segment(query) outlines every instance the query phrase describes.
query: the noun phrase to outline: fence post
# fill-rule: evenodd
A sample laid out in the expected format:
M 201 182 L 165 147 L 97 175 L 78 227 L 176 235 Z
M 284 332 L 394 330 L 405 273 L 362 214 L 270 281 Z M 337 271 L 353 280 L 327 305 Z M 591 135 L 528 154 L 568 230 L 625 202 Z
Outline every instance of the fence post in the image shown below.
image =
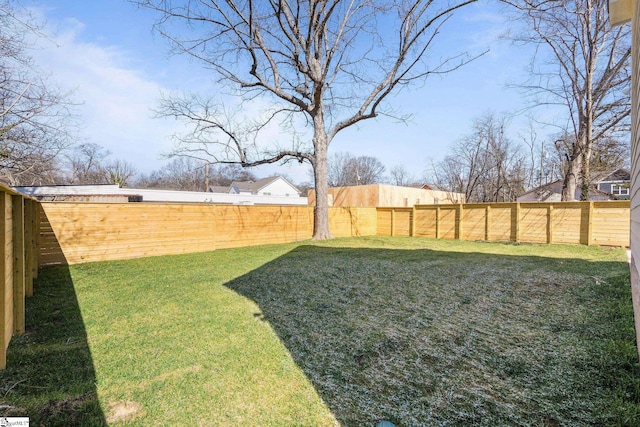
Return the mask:
M 392 207 L 391 209 L 391 219 L 390 230 L 391 236 L 394 236 L 395 215 L 395 211 Z
M 549 204 L 547 211 L 547 243 L 549 244 L 553 243 L 553 205 Z
M 491 207 L 489 204 L 486 206 L 485 215 L 485 239 L 486 241 L 490 241 L 490 225 Z
M 456 238 L 459 240 L 463 240 L 463 206 L 461 202 L 459 205 L 458 203 L 457 210 L 456 208 L 458 218 L 457 225 L 457 231 L 456 229 L 457 234 Z
M 436 207 L 436 239 L 439 239 L 440 237 L 440 206 Z
M 411 214 L 412 215 L 411 222 L 410 236 L 413 237 L 415 237 L 416 233 L 415 234 L 416 222 L 416 207 L 414 204 Z
M 515 213 L 516 217 L 515 230 L 515 242 L 518 243 L 520 242 L 520 203 L 516 201 L 516 206 Z
M 594 202 L 590 201 L 588 203 L 588 210 L 587 231 L 587 239 L 586 243 L 588 246 L 592 245 L 592 223 L 594 206 Z
M 16 195 L 12 195 L 12 234 L 13 256 L 13 332 L 17 334 L 22 334 L 25 330 L 25 220 L 24 200 L 22 196 Z

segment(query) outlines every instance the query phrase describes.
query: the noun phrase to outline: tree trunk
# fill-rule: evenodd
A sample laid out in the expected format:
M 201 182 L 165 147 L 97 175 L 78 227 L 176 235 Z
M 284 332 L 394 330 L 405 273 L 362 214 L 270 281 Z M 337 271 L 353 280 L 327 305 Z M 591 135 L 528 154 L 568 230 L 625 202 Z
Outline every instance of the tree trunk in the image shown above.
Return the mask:
M 328 179 L 327 162 L 328 140 L 323 127 L 320 131 L 316 128 L 314 139 L 314 145 L 315 151 L 314 156 L 315 160 L 314 165 L 315 192 L 314 227 L 313 240 L 322 240 L 331 239 L 332 237 L 329 227 L 328 208 Z
M 561 199 L 563 201 L 575 201 L 575 194 L 578 183 L 578 176 L 580 176 L 581 170 L 581 161 L 582 157 L 579 155 L 577 156 L 573 156 L 569 161 L 563 184 Z
M 590 174 L 590 167 L 591 147 L 586 147 L 584 151 L 582 156 L 581 179 L 581 190 L 580 201 L 590 201 L 590 183 L 591 179 Z
M 589 103 L 586 109 L 587 112 L 587 116 L 584 120 L 585 134 L 583 141 L 581 141 L 583 149 L 581 154 L 582 158 L 581 171 L 581 201 L 590 201 L 590 184 L 591 180 L 590 171 L 590 165 L 592 149 L 593 127 L 593 114 L 591 106 L 592 103 L 590 95 L 588 98 Z

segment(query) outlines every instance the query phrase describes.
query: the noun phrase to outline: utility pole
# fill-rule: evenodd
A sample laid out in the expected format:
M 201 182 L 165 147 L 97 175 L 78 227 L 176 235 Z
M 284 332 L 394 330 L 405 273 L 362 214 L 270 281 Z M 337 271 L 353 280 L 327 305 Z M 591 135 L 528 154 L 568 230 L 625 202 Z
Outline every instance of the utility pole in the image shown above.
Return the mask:
M 205 166 L 205 192 L 208 192 L 209 190 L 209 163 L 206 163 Z

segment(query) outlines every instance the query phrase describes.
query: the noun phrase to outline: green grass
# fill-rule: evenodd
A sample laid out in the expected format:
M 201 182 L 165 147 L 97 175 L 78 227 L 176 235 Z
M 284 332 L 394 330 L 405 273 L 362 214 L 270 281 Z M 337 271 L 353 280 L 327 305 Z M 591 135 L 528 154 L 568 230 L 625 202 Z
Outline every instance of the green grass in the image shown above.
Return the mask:
M 186 425 L 319 426 L 329 425 L 366 426 L 386 418 L 400 426 L 441 425 L 640 425 L 640 370 L 636 349 L 625 250 L 584 246 L 496 244 L 422 239 L 376 237 L 225 250 L 208 253 L 43 269 L 36 285 L 36 296 L 28 300 L 27 334 L 13 339 L 9 349 L 7 369 L 0 374 L 0 414 L 29 416 L 35 425 L 159 425 L 168 421 Z

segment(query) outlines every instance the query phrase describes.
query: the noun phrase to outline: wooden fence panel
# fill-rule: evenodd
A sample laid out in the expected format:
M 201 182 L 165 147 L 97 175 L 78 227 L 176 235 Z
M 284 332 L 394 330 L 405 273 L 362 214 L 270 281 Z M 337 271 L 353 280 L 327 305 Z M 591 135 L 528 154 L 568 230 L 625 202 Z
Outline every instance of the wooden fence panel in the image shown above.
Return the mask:
M 535 205 L 523 206 L 521 205 L 520 209 L 519 228 L 519 241 L 523 242 L 538 243 L 547 243 L 547 210 L 546 206 Z
M 551 204 L 549 208 L 550 221 L 551 227 L 551 243 L 559 243 L 576 244 L 585 243 L 588 239 L 588 227 L 584 227 L 585 221 L 588 221 L 589 203 L 579 203 Z
M 457 208 L 453 205 L 446 206 L 442 205 L 439 209 L 438 228 L 438 238 L 451 239 L 455 239 L 458 237 L 457 234 L 458 220 L 457 215 Z
M 377 213 L 375 208 L 333 207 L 329 209 L 329 215 L 330 231 L 334 237 L 351 237 L 373 235 L 377 235 Z M 306 231 L 308 237 L 303 238 L 310 238 L 313 231 L 313 219 L 311 215 L 311 226 Z M 307 209 L 307 214 L 311 214 Z
M 412 236 L 413 220 L 413 208 L 392 208 L 393 216 L 393 236 Z
M 210 219 L 210 206 L 194 205 L 154 204 L 94 204 L 48 203 L 42 205 L 52 232 L 43 224 L 43 243 L 42 264 L 46 265 L 47 261 L 72 264 L 81 262 L 110 260 L 203 251 L 215 249 L 213 238 L 214 223 Z
M 38 249 L 39 265 L 64 265 L 68 263 L 47 216 L 42 205 L 38 205 Z
M 484 240 L 486 236 L 486 215 L 487 211 L 485 206 L 479 205 L 464 205 L 463 212 L 463 223 L 461 239 L 464 240 Z
M 415 228 L 414 235 L 419 237 L 436 238 L 437 232 L 437 210 L 435 207 L 427 206 L 416 206 L 414 214 L 415 216 Z
M 630 234 L 629 230 L 630 224 L 630 210 L 628 201 L 622 201 L 620 202 L 593 202 L 593 218 L 591 219 L 592 229 L 591 235 L 592 237 L 592 244 L 601 245 L 624 246 L 628 246 L 630 241 Z
M 505 204 L 503 205 L 489 205 L 490 210 L 489 219 L 488 236 L 487 240 L 492 241 L 505 241 L 516 240 L 516 232 L 517 226 L 516 209 L 515 204 Z
M 391 236 L 392 234 L 393 222 L 392 218 L 393 210 L 385 208 L 377 208 L 377 235 L 386 236 Z
M 290 242 L 300 240 L 309 239 L 312 235 L 312 230 L 309 226 L 308 217 L 311 213 L 311 208 L 294 206 L 215 206 L 214 211 L 214 218 L 216 229 L 215 236 L 216 248 L 226 248 Z

